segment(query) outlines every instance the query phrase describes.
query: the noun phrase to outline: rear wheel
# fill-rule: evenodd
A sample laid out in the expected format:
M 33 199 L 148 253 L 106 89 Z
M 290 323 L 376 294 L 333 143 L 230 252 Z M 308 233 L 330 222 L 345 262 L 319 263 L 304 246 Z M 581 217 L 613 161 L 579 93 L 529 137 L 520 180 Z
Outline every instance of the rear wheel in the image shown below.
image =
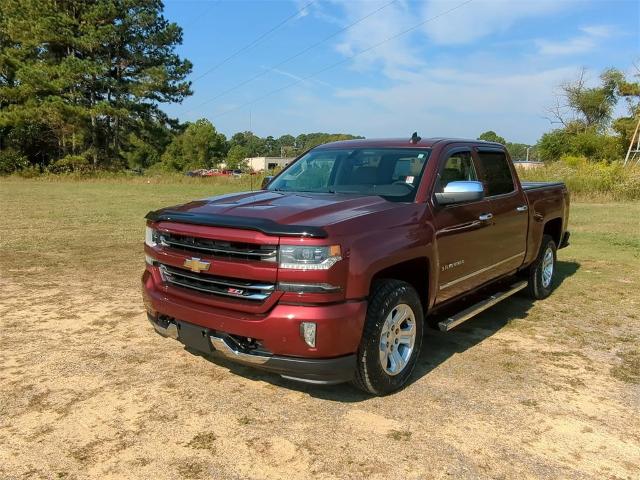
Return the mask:
M 528 293 L 531 298 L 536 299 L 543 299 L 549 296 L 553 288 L 556 269 L 556 245 L 552 237 L 544 234 L 541 244 L 540 250 L 538 256 L 534 262 L 529 268 L 528 275 Z
M 367 313 L 363 335 L 357 355 L 358 363 L 354 383 L 358 388 L 375 395 L 385 395 L 401 388 L 406 384 L 417 361 L 422 341 L 423 327 L 423 312 L 418 294 L 410 284 L 402 281 L 389 279 L 377 281 L 372 290 Z

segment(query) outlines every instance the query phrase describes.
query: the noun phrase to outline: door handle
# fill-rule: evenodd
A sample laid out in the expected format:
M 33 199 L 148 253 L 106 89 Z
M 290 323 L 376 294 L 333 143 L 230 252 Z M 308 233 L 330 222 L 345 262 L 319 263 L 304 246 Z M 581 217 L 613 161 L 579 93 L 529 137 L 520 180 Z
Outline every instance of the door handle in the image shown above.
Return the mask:
M 519 212 L 526 212 L 528 210 L 528 206 L 527 205 L 523 205 L 516 207 L 516 209 Z
M 482 221 L 487 221 L 492 219 L 493 218 L 493 214 L 491 213 L 485 213 L 487 214 L 482 214 L 479 216 L 479 220 Z

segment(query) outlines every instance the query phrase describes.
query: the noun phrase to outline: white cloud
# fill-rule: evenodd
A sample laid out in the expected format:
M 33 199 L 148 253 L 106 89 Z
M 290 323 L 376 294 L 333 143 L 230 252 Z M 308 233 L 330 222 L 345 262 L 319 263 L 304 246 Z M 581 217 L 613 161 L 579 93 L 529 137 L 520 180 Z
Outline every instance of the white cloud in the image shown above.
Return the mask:
M 568 7 L 572 2 L 556 0 L 476 0 L 431 22 L 425 24 L 424 31 L 431 41 L 437 44 L 444 45 L 468 44 L 485 36 L 511 28 L 517 23 L 531 17 L 537 17 L 551 14 Z M 423 5 L 422 15 L 425 19 L 433 17 L 455 5 L 451 0 L 430 0 Z
M 581 30 L 587 34 L 593 37 L 610 37 L 615 31 L 611 26 L 607 25 L 593 25 L 591 26 L 582 27 Z
M 610 26 L 604 25 L 594 25 L 581 28 L 582 34 L 560 41 L 553 41 L 544 39 L 540 39 L 536 41 L 538 48 L 538 52 L 543 55 L 574 55 L 589 52 L 598 47 L 599 42 L 612 35 L 613 30 Z
M 311 14 L 315 17 L 328 23 L 339 25 L 341 25 L 343 19 L 336 16 L 328 9 L 326 7 L 329 2 L 322 2 L 316 1 L 310 4 L 309 0 L 294 0 L 294 3 L 298 9 L 304 9 L 302 13 L 306 16 Z
M 333 23 L 338 22 L 344 27 L 383 7 L 380 11 L 351 27 L 342 35 L 340 41 L 334 48 L 345 57 L 354 56 L 351 65 L 357 70 L 380 68 L 384 74 L 391 77 L 403 74 L 405 70 L 419 68 L 427 63 L 422 50 L 430 44 L 442 45 L 467 44 L 498 31 L 506 30 L 525 18 L 551 14 L 567 7 L 573 0 L 473 0 L 469 1 L 431 0 L 418 5 L 402 0 L 389 4 L 389 0 L 379 0 L 363 2 L 347 0 L 333 0 L 313 6 L 313 15 Z M 416 30 L 397 36 L 402 32 L 413 28 Z M 342 14 L 340 20 L 336 15 L 336 10 Z
M 411 13 L 407 4 L 403 0 L 389 5 L 389 0 L 380 0 L 365 2 L 345 1 L 334 2 L 339 3 L 345 15 L 345 24 L 349 25 L 384 6 L 381 10 L 362 21 L 347 30 L 336 47 L 337 51 L 347 57 L 358 54 L 353 61 L 354 68 L 359 69 L 381 66 L 385 69 L 392 70 L 399 68 L 412 68 L 423 64 L 412 43 L 409 35 L 393 38 L 399 32 L 404 30 L 416 23 L 416 19 Z
M 545 109 L 553 103 L 557 85 L 575 76 L 579 68 L 566 62 L 559 68 L 548 56 L 583 52 L 614 33 L 610 27 L 602 25 L 583 26 L 573 37 L 563 41 L 533 40 L 526 44 L 538 48 L 538 56 L 526 54 L 507 58 L 490 49 L 478 48 L 478 40 L 507 29 L 516 29 L 518 23 L 557 12 L 574 2 L 551 0 L 523 1 L 475 0 L 410 33 L 388 41 L 350 61 L 353 68 L 380 72 L 373 87 L 368 80 L 363 87 L 339 88 L 319 93 L 301 84 L 288 92 L 287 101 L 269 114 L 269 126 L 276 124 L 284 131 L 297 131 L 301 124 L 308 131 L 344 131 L 372 137 L 408 135 L 417 129 L 422 136 L 455 136 L 476 138 L 481 132 L 492 129 L 510 140 L 532 143 L 550 128 Z M 343 33 L 335 47 L 344 57 L 349 57 L 460 4 L 463 0 L 450 1 L 432 0 L 422 6 L 400 0 Z M 321 15 L 332 14 L 331 21 L 345 27 L 390 1 L 362 2 L 333 0 L 329 8 L 323 3 Z M 434 51 L 434 45 L 471 44 L 462 55 L 451 57 L 438 52 L 426 57 L 425 51 Z
M 294 80 L 300 83 L 315 83 L 320 85 L 332 87 L 329 83 L 323 81 L 315 78 L 306 79 L 298 75 L 292 73 L 288 71 L 276 68 L 263 66 L 262 68 L 271 72 Z
M 416 130 L 423 136 L 455 136 L 476 138 L 481 132 L 491 129 L 512 140 L 533 143 L 550 125 L 544 117 L 546 107 L 552 104 L 554 88 L 563 81 L 576 75 L 576 66 L 538 71 L 534 73 L 492 74 L 479 70 L 474 72 L 452 69 L 425 69 L 407 75 L 404 81 L 399 81 L 389 88 L 354 88 L 337 90 L 333 96 L 320 96 L 301 90 L 290 96 L 290 107 L 277 112 L 294 124 L 303 121 L 308 129 L 323 131 L 347 131 L 371 137 L 405 136 Z

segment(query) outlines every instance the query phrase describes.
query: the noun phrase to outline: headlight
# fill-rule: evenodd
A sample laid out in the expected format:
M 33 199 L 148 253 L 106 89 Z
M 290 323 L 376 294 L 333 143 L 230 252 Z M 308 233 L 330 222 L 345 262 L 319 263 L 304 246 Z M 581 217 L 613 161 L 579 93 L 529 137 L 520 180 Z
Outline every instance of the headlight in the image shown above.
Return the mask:
M 147 226 L 145 232 L 145 244 L 151 247 L 155 247 L 157 243 L 156 241 L 157 239 L 157 232 L 153 229 Z
M 342 259 L 341 254 L 341 250 L 339 245 L 325 246 L 306 246 L 280 245 L 279 250 L 279 267 L 285 269 L 314 270 L 325 270 L 330 268 L 336 263 Z

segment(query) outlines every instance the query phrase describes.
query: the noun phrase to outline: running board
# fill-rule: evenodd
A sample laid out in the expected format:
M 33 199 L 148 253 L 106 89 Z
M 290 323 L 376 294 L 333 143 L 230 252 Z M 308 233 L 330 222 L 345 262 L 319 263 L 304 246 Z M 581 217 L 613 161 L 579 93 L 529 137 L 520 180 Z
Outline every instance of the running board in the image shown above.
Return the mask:
M 512 285 L 507 291 L 497 293 L 477 303 L 438 323 L 439 329 L 442 331 L 448 331 L 460 324 L 480 313 L 501 301 L 511 296 L 521 290 L 527 287 L 528 281 L 522 281 Z

